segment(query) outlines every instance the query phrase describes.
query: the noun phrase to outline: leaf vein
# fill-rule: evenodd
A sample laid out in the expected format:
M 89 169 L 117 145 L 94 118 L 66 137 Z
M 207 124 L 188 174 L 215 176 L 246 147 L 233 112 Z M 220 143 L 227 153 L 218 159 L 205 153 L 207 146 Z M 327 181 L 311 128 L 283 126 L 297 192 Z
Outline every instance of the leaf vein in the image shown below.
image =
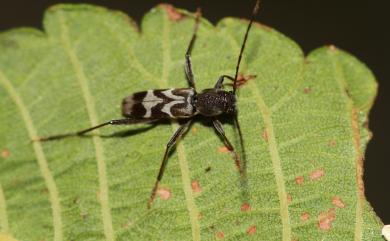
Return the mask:
M 265 103 L 261 94 L 252 80 L 248 84 L 254 98 L 263 118 L 265 127 L 267 131 L 268 135 L 268 146 L 270 154 L 274 172 L 280 205 L 280 212 L 282 224 L 282 233 L 283 241 L 291 241 L 291 226 L 288 208 L 287 198 L 287 194 L 285 184 L 284 177 L 281 165 L 281 159 L 278 150 L 278 146 L 276 142 L 276 137 L 274 131 L 273 124 L 269 107 Z M 226 31 L 227 35 L 233 48 L 239 51 L 239 47 L 236 41 L 230 32 Z M 240 66 L 246 66 L 244 57 Z
M 363 200 L 365 199 L 364 195 L 363 170 L 363 162 L 364 156 L 361 149 L 359 124 L 357 111 L 352 99 L 348 95 L 346 92 L 348 87 L 342 68 L 339 63 L 337 57 L 337 52 L 333 52 L 332 53 L 330 49 L 328 52 L 332 62 L 336 80 L 339 86 L 341 93 L 347 100 L 348 109 L 350 113 L 352 132 L 352 141 L 354 145 L 355 150 L 356 174 L 356 180 L 357 184 L 356 191 L 356 208 L 354 238 L 355 241 L 361 241 L 363 234 Z
M 95 149 L 95 154 L 97 162 L 98 169 L 99 191 L 99 196 L 101 208 L 103 225 L 104 229 L 104 233 L 107 240 L 111 241 L 115 240 L 114 232 L 113 230 L 111 212 L 109 204 L 108 189 L 108 184 L 107 177 L 105 160 L 103 146 L 101 138 L 97 135 L 92 135 L 93 142 Z M 83 67 L 74 50 L 71 45 L 69 37 L 68 29 L 66 25 L 65 20 L 62 14 L 63 13 L 59 13 L 59 18 L 61 26 L 61 42 L 69 58 L 80 86 L 86 106 L 91 125 L 95 127 L 98 123 L 98 120 L 94 101 L 93 97 L 90 92 L 86 77 L 84 72 Z M 93 132 L 98 133 L 96 130 Z
M 61 209 L 58 191 L 55 181 L 51 172 L 48 165 L 42 146 L 40 142 L 33 142 L 33 147 L 37 160 L 39 168 L 49 192 L 49 199 L 51 203 L 52 213 L 53 217 L 54 237 L 54 241 L 59 241 L 63 240 L 62 222 L 61 213 Z M 37 132 L 33 124 L 33 122 L 29 112 L 28 111 L 25 104 L 22 99 L 19 95 L 14 87 L 1 70 L 0 71 L 0 83 L 4 86 L 6 90 L 9 94 L 11 98 L 17 106 L 20 114 L 24 122 L 29 135 L 30 139 L 36 138 Z
M 8 233 L 9 231 L 9 227 L 7 211 L 6 202 L 2 186 L 0 183 L 0 227 L 1 233 Z
M 198 210 L 196 205 L 194 199 L 191 187 L 190 173 L 186 156 L 185 151 L 184 145 L 179 141 L 177 144 L 177 150 L 180 167 L 181 171 L 182 181 L 183 188 L 190 219 L 192 232 L 192 237 L 194 241 L 200 241 L 200 225 L 198 219 Z M 170 50 L 171 52 L 169 36 L 170 28 L 169 20 L 167 15 L 163 15 L 164 17 L 164 23 L 162 39 L 163 57 L 162 81 L 166 86 L 168 82 L 171 61 Z M 174 132 L 180 126 L 174 121 L 171 120 L 171 125 Z

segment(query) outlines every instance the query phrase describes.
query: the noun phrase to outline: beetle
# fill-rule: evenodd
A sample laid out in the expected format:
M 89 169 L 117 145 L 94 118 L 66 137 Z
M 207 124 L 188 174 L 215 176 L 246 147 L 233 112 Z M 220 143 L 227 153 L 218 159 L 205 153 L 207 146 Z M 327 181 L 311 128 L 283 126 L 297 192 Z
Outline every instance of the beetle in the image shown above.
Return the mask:
M 242 144 L 242 136 L 240 127 L 237 116 L 238 112 L 237 107 L 236 91 L 238 84 L 238 77 L 239 69 L 242 57 L 252 24 L 258 12 L 260 0 L 257 0 L 253 10 L 252 15 L 246 30 L 238 58 L 234 77 L 227 75 L 223 75 L 219 77 L 213 88 L 205 89 L 198 93 L 196 89 L 194 75 L 192 69 L 191 59 L 190 55 L 197 36 L 201 15 L 199 8 L 196 13 L 195 24 L 192 36 L 185 55 L 185 73 L 189 84 L 189 88 L 156 89 L 138 92 L 123 98 L 121 107 L 124 118 L 111 120 L 95 126 L 75 132 L 38 138 L 35 141 L 46 141 L 60 139 L 72 136 L 80 136 L 99 128 L 110 125 L 128 125 L 142 123 L 151 123 L 166 119 L 180 119 L 184 121 L 171 137 L 166 146 L 160 168 L 148 202 L 148 208 L 150 208 L 152 203 L 155 198 L 159 183 L 163 176 L 168 159 L 168 154 L 171 148 L 188 129 L 193 120 L 193 116 L 200 115 L 206 117 L 211 118 L 214 128 L 223 140 L 226 146 L 232 154 L 236 164 L 241 174 L 243 173 L 240 158 L 225 134 L 222 123 L 218 120 L 218 116 L 225 114 L 233 117 L 234 123 L 237 128 Z M 227 92 L 223 88 L 223 83 L 225 78 L 233 81 L 233 90 Z

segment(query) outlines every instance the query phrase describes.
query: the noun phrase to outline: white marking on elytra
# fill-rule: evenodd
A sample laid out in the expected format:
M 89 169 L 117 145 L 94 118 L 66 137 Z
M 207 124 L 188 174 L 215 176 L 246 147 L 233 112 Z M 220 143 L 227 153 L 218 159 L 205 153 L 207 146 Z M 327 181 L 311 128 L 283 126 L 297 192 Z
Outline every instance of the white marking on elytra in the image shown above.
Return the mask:
M 187 92 L 189 93 L 187 97 L 187 104 L 185 108 L 185 112 L 189 114 L 193 114 L 193 107 L 191 103 L 191 97 L 195 95 L 193 94 L 195 94 L 193 89 L 191 89 Z
M 180 104 L 185 103 L 185 99 L 183 96 L 179 96 L 175 95 L 172 93 L 172 89 L 170 89 L 160 92 L 162 93 L 167 97 L 174 100 L 165 105 L 164 106 L 161 110 L 163 112 L 171 116 L 172 116 L 171 111 L 172 106 L 177 105 L 175 104 Z
M 144 118 L 150 118 L 151 116 L 151 114 L 152 108 L 158 104 L 163 102 L 164 101 L 160 98 L 154 95 L 153 92 L 155 90 L 147 90 L 147 94 L 144 98 L 142 102 L 143 105 L 146 111 Z

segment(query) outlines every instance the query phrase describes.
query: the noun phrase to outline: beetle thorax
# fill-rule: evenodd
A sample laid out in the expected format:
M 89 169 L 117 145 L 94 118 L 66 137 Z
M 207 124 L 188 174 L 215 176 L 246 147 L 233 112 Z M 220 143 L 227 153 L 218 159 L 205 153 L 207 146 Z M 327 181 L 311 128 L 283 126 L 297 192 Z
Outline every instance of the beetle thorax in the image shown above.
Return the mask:
M 205 116 L 216 116 L 225 113 L 230 114 L 235 113 L 236 109 L 236 101 L 235 97 L 233 93 L 221 90 L 213 89 L 207 89 L 196 95 L 194 99 L 194 104 L 198 113 Z

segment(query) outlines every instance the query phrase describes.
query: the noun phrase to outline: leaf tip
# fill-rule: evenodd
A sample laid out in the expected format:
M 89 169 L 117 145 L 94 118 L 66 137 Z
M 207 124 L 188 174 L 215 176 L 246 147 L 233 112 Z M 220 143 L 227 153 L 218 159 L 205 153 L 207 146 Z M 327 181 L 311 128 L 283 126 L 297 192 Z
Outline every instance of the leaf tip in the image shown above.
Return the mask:
M 329 51 L 333 53 L 334 53 L 338 50 L 336 46 L 331 44 L 326 46 L 328 50 Z
M 159 4 L 159 7 L 163 9 L 167 13 L 168 17 L 170 20 L 175 22 L 180 20 L 184 18 L 183 14 L 178 11 L 174 6 L 170 4 L 162 3 L 163 4 Z

